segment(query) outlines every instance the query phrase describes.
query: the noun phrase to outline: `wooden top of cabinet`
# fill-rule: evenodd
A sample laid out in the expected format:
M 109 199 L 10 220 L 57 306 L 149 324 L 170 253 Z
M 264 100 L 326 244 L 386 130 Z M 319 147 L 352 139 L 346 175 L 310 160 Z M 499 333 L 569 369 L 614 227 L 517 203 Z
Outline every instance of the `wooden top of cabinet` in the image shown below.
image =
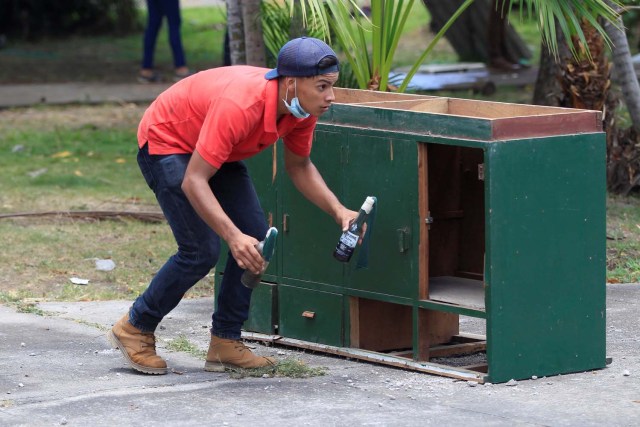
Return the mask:
M 418 95 L 391 93 L 335 88 L 336 100 L 331 109 L 319 119 L 321 123 L 341 125 L 417 135 L 452 137 L 491 142 L 504 142 L 511 140 L 540 137 L 602 132 L 602 113 L 597 111 L 506 103 Z

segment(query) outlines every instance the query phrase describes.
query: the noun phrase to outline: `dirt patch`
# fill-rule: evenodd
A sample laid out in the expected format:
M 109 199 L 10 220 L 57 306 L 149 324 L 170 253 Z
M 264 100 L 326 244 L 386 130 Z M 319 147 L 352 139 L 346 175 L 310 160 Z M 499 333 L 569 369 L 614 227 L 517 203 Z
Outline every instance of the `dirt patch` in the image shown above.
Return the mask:
M 146 105 L 129 104 L 117 104 L 93 106 L 72 106 L 25 108 L 4 110 L 0 110 L 0 129 L 9 130 L 29 129 L 34 130 L 50 130 L 58 127 L 75 128 L 86 126 L 94 126 L 100 128 L 130 128 L 135 129 L 146 108 Z

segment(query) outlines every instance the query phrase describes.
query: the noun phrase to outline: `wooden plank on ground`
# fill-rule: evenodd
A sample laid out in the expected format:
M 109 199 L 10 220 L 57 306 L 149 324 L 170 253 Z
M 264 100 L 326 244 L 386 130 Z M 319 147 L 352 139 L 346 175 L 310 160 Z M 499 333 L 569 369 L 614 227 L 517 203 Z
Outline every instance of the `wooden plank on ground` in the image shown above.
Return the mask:
M 446 357 L 456 355 L 470 354 L 475 353 L 481 351 L 486 351 L 486 341 L 481 342 L 465 343 L 458 344 L 446 345 L 442 345 L 431 347 L 429 351 L 431 357 Z

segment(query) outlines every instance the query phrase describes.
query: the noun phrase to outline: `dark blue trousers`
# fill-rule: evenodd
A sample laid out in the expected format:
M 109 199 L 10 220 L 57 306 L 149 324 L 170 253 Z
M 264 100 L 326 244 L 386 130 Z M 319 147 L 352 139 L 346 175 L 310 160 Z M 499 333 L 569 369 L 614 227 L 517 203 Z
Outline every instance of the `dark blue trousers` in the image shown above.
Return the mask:
M 154 55 L 157 38 L 159 32 L 162 24 L 163 16 L 167 17 L 169 40 L 173 56 L 175 69 L 186 65 L 185 57 L 181 39 L 181 17 L 179 0 L 147 0 L 148 17 L 143 40 L 143 55 L 142 68 L 152 69 L 154 65 Z
M 138 162 L 145 180 L 154 192 L 178 245 L 178 251 L 169 258 L 150 283 L 144 293 L 135 300 L 130 311 L 130 322 L 136 327 L 144 331 L 154 331 L 162 319 L 179 303 L 186 291 L 207 275 L 217 262 L 220 252 L 220 237 L 198 216 L 180 187 L 191 155 L 187 154 L 169 155 L 149 155 L 147 145 L 138 152 Z M 247 169 L 243 162 L 231 162 L 223 165 L 209 182 L 211 189 L 228 216 L 242 232 L 260 240 L 264 238 L 268 225 Z M 248 317 L 250 301 L 252 291 L 241 284 L 240 279 L 243 272 L 233 257 L 229 254 L 216 304 L 216 308 L 212 318 L 212 334 L 226 339 L 240 339 L 241 326 Z

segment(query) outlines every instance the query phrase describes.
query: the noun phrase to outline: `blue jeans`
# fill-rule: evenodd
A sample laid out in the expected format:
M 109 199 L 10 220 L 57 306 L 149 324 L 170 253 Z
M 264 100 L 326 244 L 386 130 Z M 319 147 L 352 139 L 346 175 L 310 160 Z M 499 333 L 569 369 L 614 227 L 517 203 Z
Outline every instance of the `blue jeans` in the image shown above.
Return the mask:
M 154 192 L 178 245 L 178 251 L 169 258 L 150 283 L 144 293 L 135 300 L 129 314 L 131 324 L 145 332 L 154 331 L 160 322 L 180 301 L 186 292 L 208 273 L 216 265 L 220 252 L 220 237 L 198 216 L 180 187 L 182 183 L 191 154 L 163 155 L 149 155 L 146 144 L 138 153 L 138 164 L 147 183 Z M 210 187 L 227 215 L 242 232 L 260 240 L 264 238 L 268 225 L 247 169 L 243 162 L 224 163 L 210 181 Z M 212 319 L 211 333 L 222 338 L 239 339 L 241 335 L 241 326 L 248 317 L 250 301 L 252 291 L 241 284 L 240 278 L 244 270 L 239 267 L 233 257 L 229 254 Z
M 143 55 L 142 68 L 148 69 L 152 69 L 154 64 L 154 53 L 158 34 L 161 27 L 163 16 L 167 16 L 169 41 L 172 51 L 175 69 L 186 65 L 185 57 L 181 39 L 181 17 L 179 0 L 147 0 L 148 17 L 143 40 Z

